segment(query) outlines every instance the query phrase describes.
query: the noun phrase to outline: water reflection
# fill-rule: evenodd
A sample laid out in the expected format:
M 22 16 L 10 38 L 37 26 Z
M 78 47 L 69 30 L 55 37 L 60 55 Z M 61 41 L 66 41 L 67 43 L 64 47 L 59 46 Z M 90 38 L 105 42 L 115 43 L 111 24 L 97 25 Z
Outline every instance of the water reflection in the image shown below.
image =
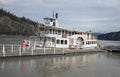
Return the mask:
M 37 77 L 56 77 L 58 73 L 59 74 L 60 74 L 66 71 L 72 71 L 74 69 L 79 69 L 84 68 L 89 64 L 94 61 L 94 59 L 99 55 L 97 54 L 87 54 L 89 55 L 84 55 L 70 56 L 66 56 L 52 57 L 48 56 L 50 57 L 41 57 L 31 58 L 11 59 L 0 60 L 0 72 L 1 76 L 3 75 L 4 77 L 7 76 L 12 75 L 11 77 L 19 76 L 21 73 L 24 77 L 24 75 L 31 77 L 33 77 L 33 75 Z M 6 74 L 6 72 L 9 73 L 9 74 Z M 11 72 L 13 74 L 10 74 Z
M 1 66 L 1 70 L 4 71 L 4 65 L 5 65 L 4 61 L 2 61 Z
M 0 76 L 3 77 L 37 77 L 75 77 L 73 76 L 78 77 L 119 77 L 120 75 L 119 70 L 120 72 L 120 54 L 118 53 L 110 53 L 104 52 L 106 53 L 93 53 L 85 54 L 64 56 L 60 56 L 52 57 L 54 56 L 41 57 L 23 58 L 19 58 L 13 59 L 15 58 L 7 59 L 0 59 Z

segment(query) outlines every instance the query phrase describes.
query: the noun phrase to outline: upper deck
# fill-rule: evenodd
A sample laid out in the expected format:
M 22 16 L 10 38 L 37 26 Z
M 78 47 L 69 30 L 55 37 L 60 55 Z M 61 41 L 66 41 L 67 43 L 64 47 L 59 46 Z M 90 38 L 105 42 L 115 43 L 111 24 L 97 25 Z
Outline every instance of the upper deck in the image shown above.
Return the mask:
M 39 32 L 40 36 L 44 37 L 48 37 L 63 38 L 69 38 L 74 35 L 80 35 L 84 37 L 86 39 L 92 39 L 90 40 L 95 39 L 93 40 L 98 39 L 96 37 L 91 34 L 91 32 L 87 31 L 88 32 L 83 32 L 74 30 L 66 29 L 59 27 L 58 19 L 58 15 L 57 12 L 55 18 L 54 16 L 52 17 L 48 17 L 44 18 L 44 22 L 42 26 L 41 24 L 39 27 Z
M 70 36 L 77 35 L 81 35 L 87 39 L 98 39 L 89 32 L 83 32 L 72 30 L 62 28 L 58 27 L 50 26 L 41 26 L 39 27 L 40 29 L 40 34 L 41 36 L 54 37 L 65 38 L 69 38 Z

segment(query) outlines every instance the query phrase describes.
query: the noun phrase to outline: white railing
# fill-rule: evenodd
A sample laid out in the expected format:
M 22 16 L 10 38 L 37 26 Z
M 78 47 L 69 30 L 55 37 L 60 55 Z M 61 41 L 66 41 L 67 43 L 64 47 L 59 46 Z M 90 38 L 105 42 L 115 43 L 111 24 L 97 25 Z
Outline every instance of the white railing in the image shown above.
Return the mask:
M 38 49 L 36 49 L 33 47 L 34 45 L 31 46 L 26 48 L 25 52 L 23 52 L 21 45 L 15 44 L 0 44 L 0 49 L 1 53 L 0 51 L 0 57 L 14 56 L 18 56 L 27 55 L 39 55 L 44 54 L 42 55 L 49 54 L 59 54 L 57 53 L 62 54 L 66 53 L 65 52 L 65 49 L 64 48 L 60 49 L 59 47 L 59 49 L 54 47 L 52 48 L 45 48 L 45 47 Z
M 13 53 L 17 53 L 18 52 L 21 57 L 21 45 L 15 44 L 0 44 L 0 49 L 1 53 L 0 57 L 2 55 L 3 57 L 7 57 L 5 56 Z

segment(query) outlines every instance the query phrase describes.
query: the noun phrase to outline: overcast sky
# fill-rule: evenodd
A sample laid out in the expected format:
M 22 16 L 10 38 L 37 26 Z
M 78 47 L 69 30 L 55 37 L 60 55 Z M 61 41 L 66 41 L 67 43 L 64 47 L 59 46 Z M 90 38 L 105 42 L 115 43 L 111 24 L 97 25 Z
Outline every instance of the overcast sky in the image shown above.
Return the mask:
M 13 13 L 18 16 L 24 16 L 38 22 L 43 22 L 42 19 L 43 18 L 47 16 L 48 17 L 50 16 L 51 18 L 53 11 L 60 13 L 59 14 L 59 19 L 60 27 L 72 29 L 83 31 L 87 31 L 91 30 L 93 32 L 99 32 L 103 33 L 115 31 L 120 31 L 120 0 L 0 0 L 0 8 L 2 8 Z

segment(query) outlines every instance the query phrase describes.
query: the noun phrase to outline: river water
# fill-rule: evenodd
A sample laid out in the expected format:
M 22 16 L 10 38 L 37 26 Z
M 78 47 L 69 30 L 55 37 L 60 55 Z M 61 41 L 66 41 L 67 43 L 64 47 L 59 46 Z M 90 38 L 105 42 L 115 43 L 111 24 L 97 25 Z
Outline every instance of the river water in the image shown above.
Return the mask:
M 120 41 L 110 41 L 102 40 L 98 40 L 99 43 L 102 47 L 107 46 L 120 46 Z
M 75 55 L 57 56 L 38 57 L 34 57 L 18 58 L 0 59 L 0 77 L 120 77 L 120 53 L 116 53 L 100 52 L 96 52 L 94 53 L 87 53 Z

